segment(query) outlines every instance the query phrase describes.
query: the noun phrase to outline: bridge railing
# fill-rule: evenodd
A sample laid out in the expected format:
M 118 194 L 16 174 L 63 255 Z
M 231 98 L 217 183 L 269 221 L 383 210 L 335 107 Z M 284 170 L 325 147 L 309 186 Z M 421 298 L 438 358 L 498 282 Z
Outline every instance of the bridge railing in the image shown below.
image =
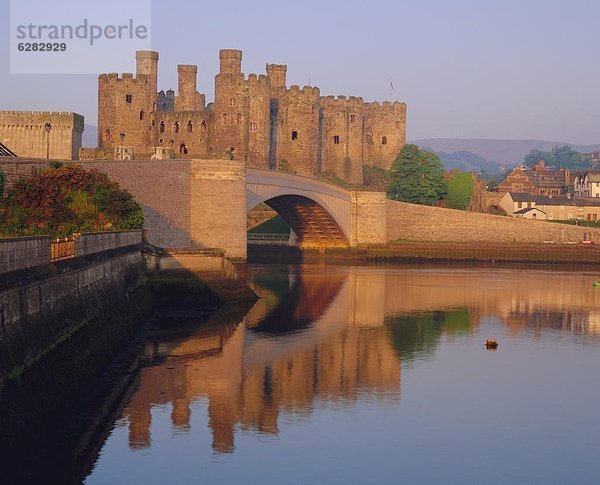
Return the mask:
M 290 236 L 289 234 L 262 233 L 247 233 L 248 240 L 285 240 L 285 241 L 289 240 Z

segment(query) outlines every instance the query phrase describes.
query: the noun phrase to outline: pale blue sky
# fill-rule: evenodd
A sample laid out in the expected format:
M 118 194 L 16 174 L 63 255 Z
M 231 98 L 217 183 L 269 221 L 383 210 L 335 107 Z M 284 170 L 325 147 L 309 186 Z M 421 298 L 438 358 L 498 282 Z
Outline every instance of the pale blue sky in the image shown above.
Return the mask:
M 395 97 L 408 103 L 408 138 L 438 137 L 537 138 L 576 143 L 600 143 L 600 65 L 598 58 L 600 1 L 503 0 L 341 1 L 202 1 L 175 0 L 152 2 L 152 49 L 160 51 L 159 88 L 177 88 L 177 63 L 198 64 L 198 88 L 212 100 L 214 76 L 218 69 L 218 49 L 237 48 L 244 50 L 243 71 L 263 73 L 266 62 L 288 63 L 288 84 L 314 83 L 325 94 L 359 95 L 368 100 L 385 100 L 389 95 L 389 78 L 394 79 Z M 88 124 L 96 125 L 96 75 L 9 75 L 8 0 L 0 0 L 0 109 L 30 109 L 75 111 L 85 115 Z M 130 72 L 134 70 L 134 55 L 132 51 Z M 103 2 L 93 2 L 97 9 Z

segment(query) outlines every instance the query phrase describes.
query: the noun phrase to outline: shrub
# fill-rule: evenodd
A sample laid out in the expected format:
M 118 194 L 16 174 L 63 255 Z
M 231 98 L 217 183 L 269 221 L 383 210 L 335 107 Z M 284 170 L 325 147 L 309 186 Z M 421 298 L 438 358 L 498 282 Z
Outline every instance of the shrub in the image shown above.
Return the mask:
M 32 235 L 46 234 L 60 236 L 78 232 L 113 230 L 142 229 L 143 225 L 143 215 L 140 207 L 128 192 L 119 188 L 118 184 L 109 180 L 107 176 L 95 170 L 88 171 L 77 165 L 69 164 L 56 168 L 50 168 L 29 178 L 18 180 L 15 185 L 0 202 L 0 234 L 7 236 Z
M 447 180 L 447 187 L 446 204 L 448 208 L 459 209 L 465 210 L 469 205 L 472 198 L 474 189 L 473 176 L 470 172 L 458 172 L 452 174 Z

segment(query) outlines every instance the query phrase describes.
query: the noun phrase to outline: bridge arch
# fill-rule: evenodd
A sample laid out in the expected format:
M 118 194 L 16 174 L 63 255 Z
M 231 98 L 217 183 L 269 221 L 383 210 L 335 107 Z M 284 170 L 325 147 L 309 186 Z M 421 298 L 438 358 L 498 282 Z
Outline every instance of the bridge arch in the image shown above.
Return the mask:
M 247 169 L 247 211 L 262 203 L 267 204 L 282 216 L 299 238 L 299 245 L 305 247 L 350 247 L 350 234 L 352 197 L 350 192 L 312 178 L 268 170 L 256 169 Z

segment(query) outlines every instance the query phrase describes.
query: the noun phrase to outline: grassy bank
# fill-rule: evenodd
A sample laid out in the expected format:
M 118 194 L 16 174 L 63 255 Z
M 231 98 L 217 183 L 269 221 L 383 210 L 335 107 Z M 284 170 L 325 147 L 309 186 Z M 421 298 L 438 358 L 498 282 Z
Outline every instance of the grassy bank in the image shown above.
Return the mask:
M 304 250 L 288 247 L 249 247 L 249 262 L 304 262 L 321 261 L 366 262 L 372 261 L 389 262 L 452 261 L 471 262 L 503 262 L 557 264 L 593 264 L 600 263 L 600 247 L 586 244 L 526 244 L 504 243 L 478 243 L 400 241 L 380 247 L 370 247 L 347 249 L 330 249 L 323 252 L 316 250 Z

